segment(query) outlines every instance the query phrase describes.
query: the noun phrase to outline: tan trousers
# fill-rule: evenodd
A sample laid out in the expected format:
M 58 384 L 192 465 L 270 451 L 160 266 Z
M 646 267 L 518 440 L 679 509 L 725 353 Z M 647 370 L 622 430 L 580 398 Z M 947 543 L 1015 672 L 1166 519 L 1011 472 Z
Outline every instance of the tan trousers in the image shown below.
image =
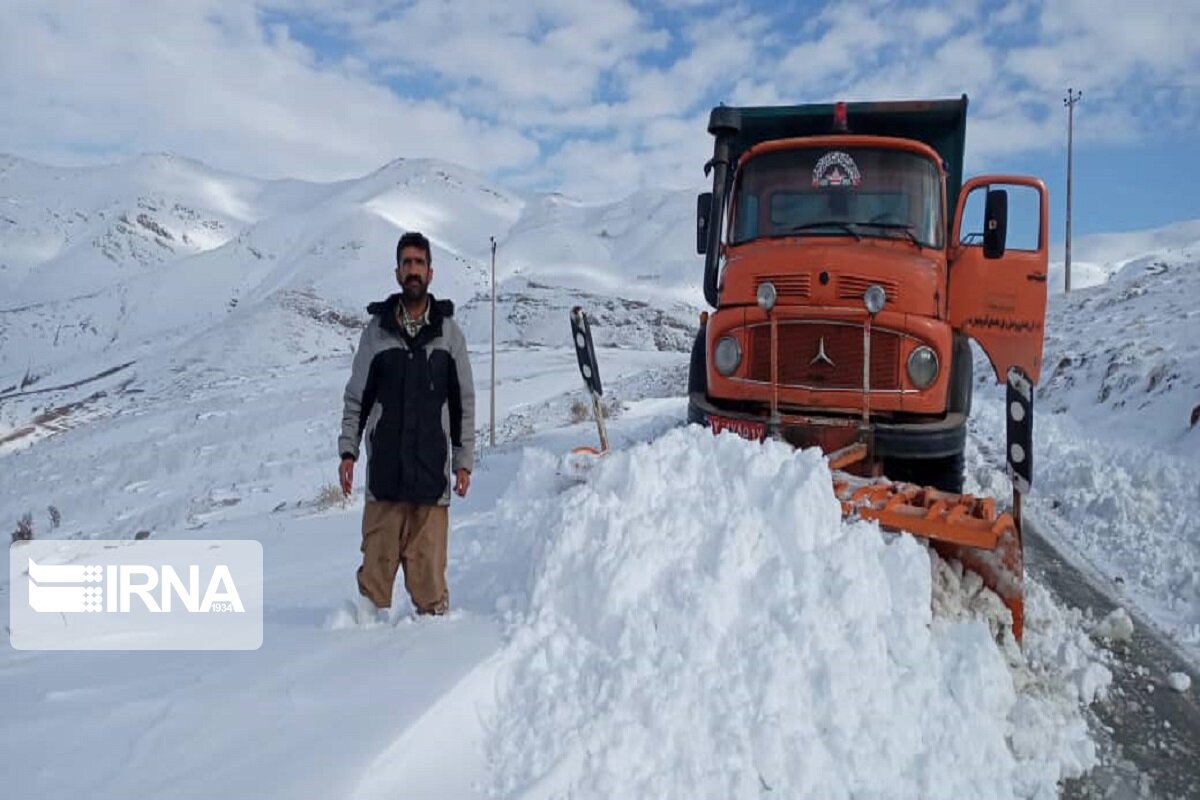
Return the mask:
M 448 526 L 448 506 L 380 501 L 368 501 L 365 506 L 362 523 L 362 546 L 363 562 L 357 573 L 359 591 L 381 608 L 389 608 L 392 602 L 393 586 L 398 568 L 403 568 L 405 587 L 418 614 L 444 614 L 448 608 L 448 590 L 445 577 L 447 560 Z

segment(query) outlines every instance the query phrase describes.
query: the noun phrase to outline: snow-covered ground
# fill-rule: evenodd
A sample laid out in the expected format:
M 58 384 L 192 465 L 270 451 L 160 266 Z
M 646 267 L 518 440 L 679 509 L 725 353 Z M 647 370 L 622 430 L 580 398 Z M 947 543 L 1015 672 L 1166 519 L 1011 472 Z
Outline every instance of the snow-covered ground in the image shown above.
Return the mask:
M 1108 247 L 1105 279 L 1093 286 L 1050 298 L 1043 371 L 1036 400 L 1033 509 L 1046 532 L 1071 559 L 1101 576 L 1118 598 L 1138 609 L 1183 649 L 1193 663 L 1200 664 L 1200 449 L 1200 387 L 1200 224 L 1199 220 L 1145 233 L 1085 237 L 1083 251 L 1098 262 Z M 977 391 L 971 427 L 977 452 L 1003 453 L 1003 405 L 1001 392 Z M 1004 495 L 1002 479 L 989 489 Z M 987 374 L 977 364 L 976 376 Z
M 691 196 L 646 192 L 607 207 L 509 193 L 454 165 L 400 160 L 360 180 L 331 185 L 252 181 L 163 155 L 99 170 L 54 170 L 0 158 L 0 524 L 32 512 L 36 537 L 255 538 L 264 544 L 266 617 L 262 650 L 238 653 L 1 652 L 0 791 L 11 797 L 642 797 L 1054 797 L 1056 782 L 1096 763 L 1084 711 L 1109 685 L 1108 656 L 1086 636 L 1091 621 L 1031 582 L 1024 651 L 994 641 L 978 590 L 916 541 L 838 518 L 825 465 L 814 455 L 681 428 L 687 351 L 699 306 L 699 259 L 691 254 Z M 1038 420 L 1035 511 L 1084 564 L 1122 583 L 1129 602 L 1195 652 L 1198 646 L 1197 432 L 1181 417 L 1200 401 L 1199 320 L 1187 299 L 1200 297 L 1200 249 L 1171 240 L 1147 260 L 1112 245 L 1126 263 L 1109 281 L 1052 301 Z M 433 291 L 455 300 L 473 350 L 481 442 L 487 442 L 488 236 L 499 241 L 498 446 L 483 448 L 469 497 L 452 507 L 450 618 L 414 621 L 399 607 L 390 625 L 357 626 L 343 605 L 353 597 L 361 497 L 346 506 L 332 497 L 340 398 L 366 302 L 390 292 L 393 244 L 400 228 L 422 228 L 435 240 Z M 563 457 L 573 445 L 594 443 L 567 334 L 566 310 L 578 303 L 592 311 L 616 452 L 599 465 Z M 1005 481 L 989 458 L 1002 424 L 1000 400 L 980 386 L 972 442 L 972 481 L 1002 495 Z
M 709 797 L 758 796 L 762 782 L 795 797 L 845 796 L 886 786 L 893 797 L 1049 796 L 1059 776 L 1076 774 L 1094 761 L 1077 697 L 1104 687 L 1108 674 L 1077 627 L 1033 622 L 1037 615 L 1061 615 L 1048 600 L 1032 602 L 1028 663 L 1009 663 L 982 619 L 932 620 L 929 551 L 911 539 L 840 521 L 823 464 L 816 457 L 676 427 L 683 407 L 670 398 L 633 401 L 612 426 L 617 453 L 578 485 L 578 466 L 561 456 L 571 443 L 589 439 L 587 427 L 542 420 L 549 430 L 485 453 L 469 499 L 456 508 L 450 575 L 455 613 L 447 620 L 414 622 L 401 609 L 393 625 L 359 629 L 344 612 L 357 560 L 358 506 L 315 508 L 316 482 L 277 463 L 293 451 L 285 433 L 250 415 L 237 423 L 243 442 L 225 463 L 198 458 L 180 471 L 194 486 L 229 487 L 197 515 L 202 533 L 180 524 L 154 538 L 255 538 L 263 543 L 267 568 L 264 646 L 251 653 L 7 653 L 0 662 L 9 712 L 0 728 L 0 760 L 11 796 L 166 797 L 468 797 L 640 796 L 651 789 Z M 96 492 L 156 506 L 156 496 L 182 475 L 115 485 L 144 472 L 135 460 L 127 469 L 97 470 Z M 224 474 L 254 448 L 277 475 L 268 488 Z M 214 419 L 239 419 L 243 401 L 228 395 L 211 403 Z M 316 394 L 284 410 L 307 418 L 322 414 Z M 330 462 L 318 453 L 285 459 L 317 465 Z M 167 446 L 190 437 L 184 429 L 162 434 Z M 45 447 L 85 433 L 85 428 L 40 443 Z M 705 465 L 730 464 L 732 482 Z M 8 457 L 31 460 L 38 447 Z

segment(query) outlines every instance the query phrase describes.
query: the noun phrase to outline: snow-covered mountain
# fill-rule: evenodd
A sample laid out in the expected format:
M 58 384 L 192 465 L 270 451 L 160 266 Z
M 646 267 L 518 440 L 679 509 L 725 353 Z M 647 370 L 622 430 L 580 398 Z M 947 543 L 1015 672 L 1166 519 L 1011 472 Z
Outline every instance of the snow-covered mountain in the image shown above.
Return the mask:
M 393 291 L 394 243 L 399 230 L 423 230 L 434 244 L 434 293 L 457 301 L 472 330 L 490 331 L 490 310 L 482 300 L 490 284 L 490 236 L 498 242 L 497 274 L 502 302 L 501 340 L 548 343 L 543 315 L 546 285 L 571 302 L 597 293 L 632 300 L 627 316 L 634 321 L 668 319 L 670 328 L 694 327 L 698 259 L 688 251 L 689 229 L 678 230 L 688 199 L 677 193 L 643 192 L 613 206 L 586 206 L 555 195 L 527 198 L 496 188 L 469 170 L 440 162 L 398 160 L 361 179 L 325 185 L 288 181 L 267 182 L 220 173 L 191 161 L 168 156 L 147 156 L 119 165 L 89 169 L 52 169 L 9 158 L 0 163 L 0 288 L 0 387 L 34 376 L 77 381 L 102 361 L 120 362 L 141 347 L 161 352 L 163 340 L 229 324 L 255 326 L 244 315 L 286 315 L 285 309 L 319 318 L 358 319 L 367 300 Z M 602 342 L 640 347 L 647 338 L 606 320 L 597 332 Z M 662 347 L 680 349 L 682 338 L 673 335 L 659 341 Z M 472 317 L 488 315 L 486 328 Z
M 1200 225 L 1196 225 L 1194 239 L 1111 262 L 1119 265 L 1104 284 L 1055 297 L 1050 305 L 1043 373 L 1038 395 L 1044 411 L 1072 416 L 1085 427 L 1113 426 L 1109 434 L 1116 439 L 1159 447 L 1170 453 L 1195 455 L 1195 441 L 1189 432 L 1191 411 L 1200 404 L 1200 281 Z
M 107 168 L 68 171 L 0 158 L 0 525 L 29 512 L 36 538 L 257 538 L 266 551 L 264 648 L 254 653 L 0 653 L 5 718 L 0 724 L 0 791 L 7 796 L 503 797 L 768 796 L 1045 797 L 1101 760 L 1085 720 L 1119 665 L 1095 640 L 1089 610 L 1065 608 L 1032 579 L 1023 653 L 996 645 L 977 589 L 913 540 L 838 519 L 824 463 L 814 455 L 681 429 L 687 351 L 701 303 L 690 194 L 646 191 L 608 206 L 510 192 L 457 165 L 399 159 L 360 179 L 325 185 L 230 176 L 178 157 L 150 156 Z M 1121 599 L 1200 661 L 1200 428 L 1186 423 L 1200 396 L 1200 251 L 1192 222 L 1163 232 L 1089 240 L 1076 248 L 1099 268 L 1094 286 L 1051 300 L 1029 511 L 1071 556 L 1117 586 Z M 434 293 L 455 299 L 473 353 L 480 441 L 487 442 L 491 236 L 498 240 L 497 446 L 484 445 L 469 498 L 454 505 L 449 569 L 454 615 L 431 624 L 410 621 L 399 607 L 392 625 L 356 626 L 341 606 L 352 595 L 361 497 L 342 505 L 331 491 L 341 394 L 367 302 L 393 291 L 393 247 L 401 229 L 421 229 L 434 241 Z M 566 309 L 583 303 L 593 317 L 616 453 L 592 469 L 563 455 L 573 445 L 594 443 L 567 334 Z M 994 461 L 1006 418 L 1002 396 L 980 383 L 969 451 L 972 487 L 1003 499 L 1009 487 Z
M 1190 220 L 1142 231 L 1093 234 L 1074 238 L 1072 246 L 1072 290 L 1081 289 L 1104 284 L 1117 272 L 1135 260 L 1200 259 L 1200 220 Z M 1048 283 L 1051 294 L 1063 292 L 1065 261 L 1051 260 Z M 1058 243 L 1053 251 L 1056 255 L 1063 252 L 1063 243 Z
M 161 264 L 219 248 L 259 220 L 309 205 L 327 189 L 292 181 L 265 182 L 222 173 L 197 162 L 169 155 L 147 155 L 122 164 L 86 169 L 52 168 L 0 155 L 0 245 L 0 283 L 6 298 L 31 303 L 80 295 L 110 286 Z

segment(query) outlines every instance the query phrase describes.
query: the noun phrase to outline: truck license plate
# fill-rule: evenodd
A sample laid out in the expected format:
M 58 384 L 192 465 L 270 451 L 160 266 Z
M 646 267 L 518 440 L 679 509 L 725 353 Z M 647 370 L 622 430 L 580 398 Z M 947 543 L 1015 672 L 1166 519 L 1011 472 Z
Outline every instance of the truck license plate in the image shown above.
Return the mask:
M 714 434 L 724 431 L 730 431 L 743 438 L 754 441 L 761 441 L 765 436 L 765 422 L 742 420 L 725 418 L 713 415 L 708 415 L 707 420 Z

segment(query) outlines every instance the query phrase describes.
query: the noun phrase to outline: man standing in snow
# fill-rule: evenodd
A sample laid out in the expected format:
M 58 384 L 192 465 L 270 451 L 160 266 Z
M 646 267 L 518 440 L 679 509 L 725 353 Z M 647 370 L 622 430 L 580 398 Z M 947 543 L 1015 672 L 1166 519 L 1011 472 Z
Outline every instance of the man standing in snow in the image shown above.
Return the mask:
M 344 411 L 339 441 L 341 490 L 348 496 L 363 434 L 367 444 L 367 491 L 362 523 L 362 563 L 357 573 L 360 619 L 385 616 L 391 605 L 393 585 L 398 568 L 403 568 L 405 587 L 418 614 L 445 614 L 449 603 L 446 574 L 450 486 L 461 498 L 467 494 L 474 457 L 474 388 L 465 337 L 453 317 L 453 302 L 435 299 L 427 290 L 432 277 L 430 241 L 420 233 L 407 232 L 398 240 L 396 276 L 402 291 L 367 307 L 372 317 L 362 335 L 344 395 Z

